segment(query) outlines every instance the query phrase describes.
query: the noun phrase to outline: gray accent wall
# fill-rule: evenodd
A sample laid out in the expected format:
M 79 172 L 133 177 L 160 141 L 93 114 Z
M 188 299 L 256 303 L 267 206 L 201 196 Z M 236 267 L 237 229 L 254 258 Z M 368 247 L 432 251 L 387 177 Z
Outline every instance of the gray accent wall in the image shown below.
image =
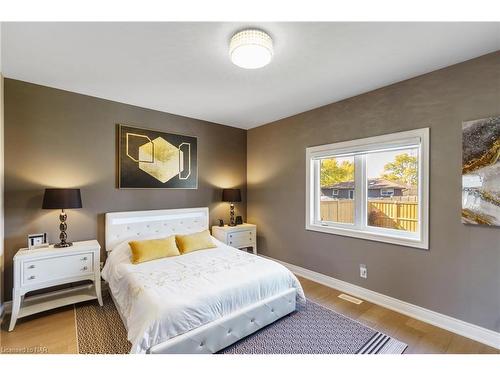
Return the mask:
M 51 243 L 58 241 L 58 210 L 41 210 L 43 192 L 45 187 L 79 187 L 82 192 L 83 209 L 68 211 L 68 236 L 71 241 L 97 238 L 104 247 L 104 212 L 208 206 L 212 223 L 216 223 L 218 218 L 229 219 L 229 204 L 221 202 L 221 187 L 239 187 L 243 189 L 243 202 L 236 204 L 237 214 L 246 216 L 246 131 L 239 129 L 114 102 L 5 78 L 5 298 L 10 301 L 12 288 L 12 257 L 20 247 L 25 247 L 28 233 L 48 232 Z M 163 131 L 198 136 L 198 189 L 188 190 L 143 189 L 123 190 L 116 189 L 116 123 L 120 123 Z
M 248 221 L 257 224 L 259 253 L 314 271 L 493 330 L 500 331 L 500 228 L 493 228 L 461 224 L 461 122 L 500 114 L 500 51 L 491 54 L 278 121 L 248 131 L 247 146 L 247 161 Z M 430 127 L 430 251 L 305 230 L 305 151 L 306 147 L 414 129 Z M 359 277 L 359 263 L 368 265 L 368 276 L 366 280 Z
M 4 152 L 3 148 L 4 144 L 4 94 L 4 79 L 0 69 L 0 319 L 4 312 L 4 283 L 3 279 L 4 269 L 4 190 Z M 1 23 L 0 25 L 0 31 L 1 29 Z M 0 52 L 1 54 L 1 47 Z

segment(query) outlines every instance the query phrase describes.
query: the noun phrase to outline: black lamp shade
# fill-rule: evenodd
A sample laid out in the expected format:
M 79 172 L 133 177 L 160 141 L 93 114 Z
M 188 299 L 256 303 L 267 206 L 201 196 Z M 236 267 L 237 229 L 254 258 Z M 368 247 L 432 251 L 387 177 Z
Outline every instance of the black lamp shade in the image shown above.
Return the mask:
M 45 189 L 42 208 L 45 209 L 65 209 L 82 208 L 82 203 L 81 198 L 80 189 L 68 189 L 54 188 Z
M 225 202 L 241 202 L 241 193 L 240 189 L 223 189 L 222 192 L 222 201 Z

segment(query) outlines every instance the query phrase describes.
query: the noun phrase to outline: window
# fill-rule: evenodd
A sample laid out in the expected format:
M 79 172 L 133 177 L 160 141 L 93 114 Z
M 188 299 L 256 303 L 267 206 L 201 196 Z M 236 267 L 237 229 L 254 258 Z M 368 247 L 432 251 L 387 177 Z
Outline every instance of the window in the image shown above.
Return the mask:
M 323 158 L 318 161 L 320 179 L 319 184 L 322 190 L 326 188 L 332 189 L 332 196 L 334 199 L 324 200 L 320 200 L 319 207 L 319 216 L 321 221 L 329 221 L 339 223 L 350 224 L 354 224 L 354 206 L 351 201 L 347 200 L 347 194 L 345 189 L 346 185 L 343 181 L 350 181 L 353 185 L 354 173 L 354 159 L 351 155 L 347 157 L 341 157 Z
M 425 128 L 410 131 L 308 148 L 306 150 L 307 169 L 306 174 L 306 229 L 427 249 L 428 245 L 428 155 L 429 129 Z M 324 195 L 324 191 L 331 191 L 332 197 Z
M 384 197 L 390 197 L 394 196 L 394 189 L 392 188 L 381 188 L 380 191 L 380 195 Z

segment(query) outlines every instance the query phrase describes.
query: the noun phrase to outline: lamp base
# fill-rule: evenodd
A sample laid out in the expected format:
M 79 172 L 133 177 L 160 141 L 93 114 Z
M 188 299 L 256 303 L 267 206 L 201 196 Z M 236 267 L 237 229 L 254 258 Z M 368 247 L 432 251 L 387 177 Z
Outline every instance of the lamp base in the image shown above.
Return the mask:
M 60 243 L 54 245 L 55 248 L 64 248 L 72 246 L 72 242 L 67 242 L 67 233 L 66 235 L 67 225 L 66 221 L 67 219 L 67 215 L 64 211 L 64 209 L 62 209 L 60 216 L 60 226 L 59 228 L 61 232 L 59 237 L 60 239 Z
M 230 205 L 230 221 L 228 225 L 229 226 L 231 227 L 236 226 L 234 216 L 234 203 L 231 202 Z
M 72 242 L 66 242 L 62 243 L 63 242 L 56 244 L 54 244 L 55 249 L 56 248 L 64 248 L 69 247 L 73 245 Z

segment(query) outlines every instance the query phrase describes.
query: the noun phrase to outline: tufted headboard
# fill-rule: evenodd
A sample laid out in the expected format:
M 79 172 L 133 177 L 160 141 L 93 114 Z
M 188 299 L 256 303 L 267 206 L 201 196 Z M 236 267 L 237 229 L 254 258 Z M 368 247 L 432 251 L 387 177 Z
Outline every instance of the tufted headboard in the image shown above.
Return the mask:
M 170 209 L 139 211 L 105 213 L 105 242 L 107 252 L 112 251 L 114 247 L 124 241 L 145 237 L 157 235 L 163 235 L 168 236 L 174 234 L 182 234 L 202 231 L 208 229 L 209 225 L 209 212 L 207 207 L 199 208 Z

